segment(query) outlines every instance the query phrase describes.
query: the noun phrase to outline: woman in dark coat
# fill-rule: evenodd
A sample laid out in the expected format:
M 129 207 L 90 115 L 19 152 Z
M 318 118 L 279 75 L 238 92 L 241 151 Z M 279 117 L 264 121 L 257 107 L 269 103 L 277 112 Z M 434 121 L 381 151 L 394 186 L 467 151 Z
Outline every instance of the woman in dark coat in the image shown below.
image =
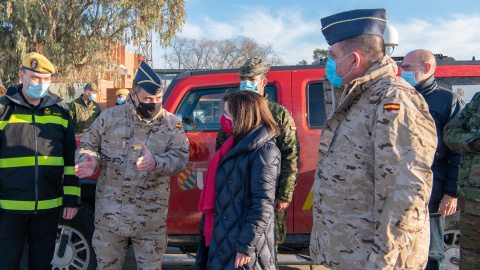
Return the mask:
M 215 177 L 215 199 L 214 208 L 213 231 L 208 252 L 208 262 L 206 268 L 210 270 L 243 268 L 244 269 L 275 269 L 274 207 L 275 191 L 280 169 L 280 152 L 273 141 L 278 131 L 278 127 L 271 115 L 264 98 L 258 94 L 250 91 L 240 91 L 224 96 L 226 116 L 232 119 L 234 140 L 233 146 L 218 164 Z

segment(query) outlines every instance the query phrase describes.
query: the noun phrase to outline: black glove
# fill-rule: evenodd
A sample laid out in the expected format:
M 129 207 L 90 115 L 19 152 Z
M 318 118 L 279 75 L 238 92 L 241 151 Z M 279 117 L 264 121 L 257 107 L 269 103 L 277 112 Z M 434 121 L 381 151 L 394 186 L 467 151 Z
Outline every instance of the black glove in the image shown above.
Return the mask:
M 480 152 L 480 138 L 475 139 L 470 145 L 472 149 L 473 148 L 475 151 Z

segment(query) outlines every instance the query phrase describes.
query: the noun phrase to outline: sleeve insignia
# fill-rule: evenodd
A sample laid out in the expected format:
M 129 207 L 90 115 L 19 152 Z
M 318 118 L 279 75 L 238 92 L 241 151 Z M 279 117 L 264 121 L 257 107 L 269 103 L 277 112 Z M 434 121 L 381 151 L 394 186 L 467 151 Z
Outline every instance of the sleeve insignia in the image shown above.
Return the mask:
M 399 110 L 400 108 L 400 104 L 390 103 L 389 104 L 385 104 L 383 107 L 383 110 Z
M 183 128 L 182 124 L 181 123 L 177 123 L 176 126 L 176 128 Z
M 296 126 L 292 126 L 290 127 L 292 131 L 296 131 L 297 130 Z

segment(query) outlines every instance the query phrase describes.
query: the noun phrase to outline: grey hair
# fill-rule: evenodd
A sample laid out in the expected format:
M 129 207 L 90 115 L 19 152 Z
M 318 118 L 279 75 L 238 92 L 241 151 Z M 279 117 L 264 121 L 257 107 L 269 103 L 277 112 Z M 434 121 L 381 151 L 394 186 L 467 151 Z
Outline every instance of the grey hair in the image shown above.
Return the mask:
M 371 66 L 377 61 L 385 55 L 385 50 L 386 50 L 384 41 L 382 37 L 377 35 L 360 35 L 358 36 L 352 37 L 345 40 L 339 42 L 340 47 L 343 53 L 346 54 L 351 53 L 357 50 L 361 52 L 367 64 Z
M 144 89 L 134 80 L 133 81 L 132 86 L 132 90 L 137 94 L 142 90 Z

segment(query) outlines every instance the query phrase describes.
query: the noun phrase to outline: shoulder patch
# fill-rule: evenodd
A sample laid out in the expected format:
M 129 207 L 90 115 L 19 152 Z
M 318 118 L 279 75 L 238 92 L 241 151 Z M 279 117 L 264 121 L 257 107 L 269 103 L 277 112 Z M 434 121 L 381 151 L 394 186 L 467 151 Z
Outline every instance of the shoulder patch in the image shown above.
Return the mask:
M 290 127 L 292 131 L 296 131 L 297 130 L 296 126 L 292 126 Z
M 177 123 L 175 127 L 178 128 L 183 128 L 182 124 L 181 123 Z
M 386 104 L 383 106 L 383 110 L 399 110 L 400 108 L 400 104 L 394 103 L 388 103 L 390 104 Z

